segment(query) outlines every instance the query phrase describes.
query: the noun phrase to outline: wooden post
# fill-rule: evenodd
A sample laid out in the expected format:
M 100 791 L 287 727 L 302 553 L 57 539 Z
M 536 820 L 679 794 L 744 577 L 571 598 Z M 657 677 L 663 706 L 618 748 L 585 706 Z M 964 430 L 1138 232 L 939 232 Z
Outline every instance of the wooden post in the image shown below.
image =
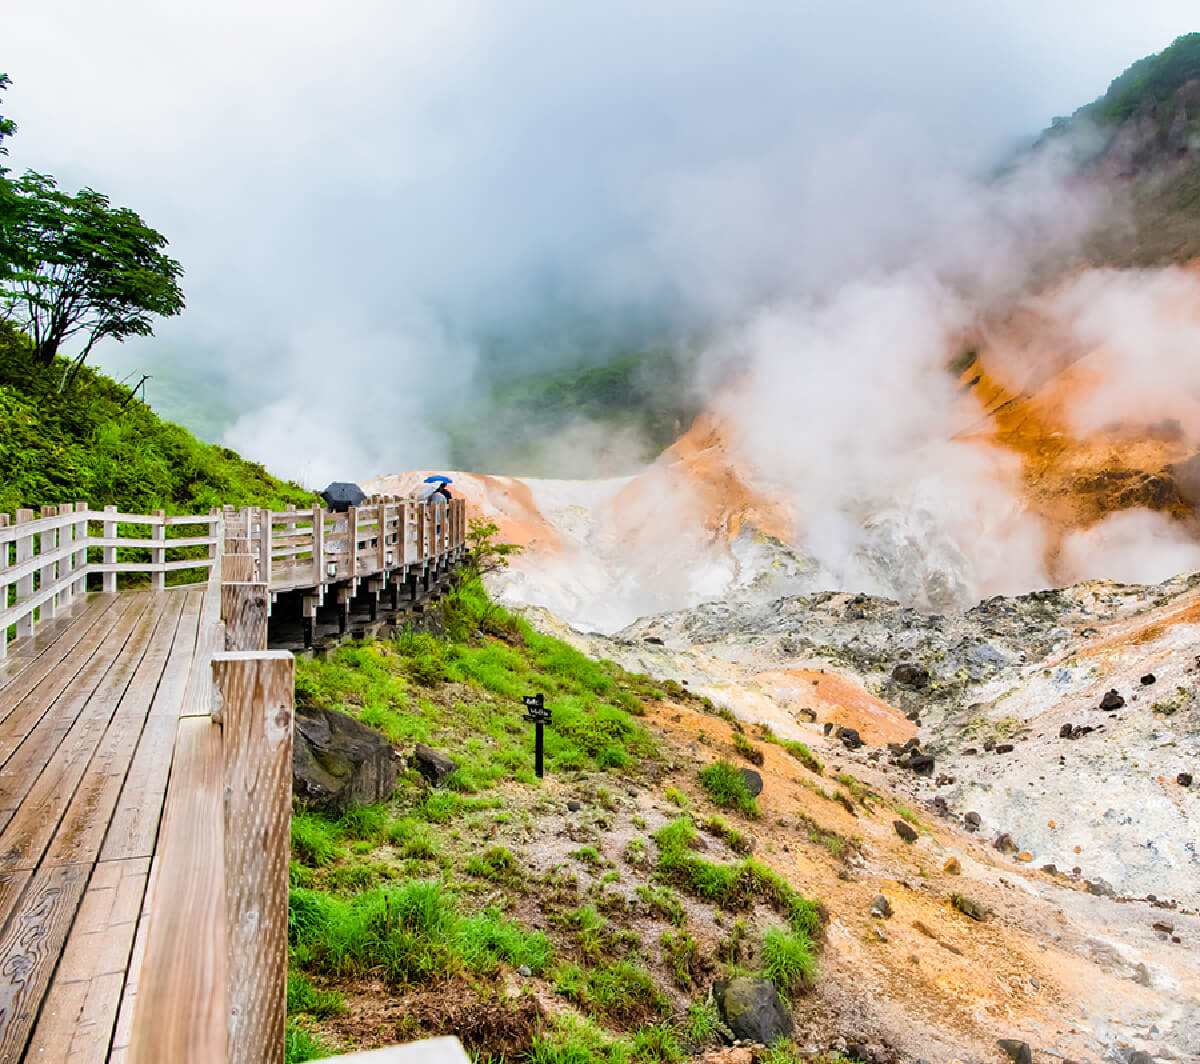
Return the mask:
M 104 572 L 102 580 L 103 591 L 107 593 L 114 593 L 117 588 L 117 574 L 113 572 Z M 103 538 L 108 539 L 115 539 L 117 535 L 117 524 L 115 520 L 106 519 L 103 523 Z M 113 546 L 104 546 L 103 551 L 103 561 L 105 565 L 115 564 L 117 559 L 117 548 Z M 116 512 L 116 506 L 109 505 L 104 508 L 106 514 Z
M 73 590 L 75 594 L 84 594 L 87 590 L 87 574 L 88 552 L 87 543 L 89 536 L 88 524 L 86 516 L 88 508 L 87 503 L 77 501 L 74 505 L 75 515 L 85 515 L 77 518 L 74 527 L 74 539 L 76 543 L 83 545 L 73 554 L 73 569 L 79 574 L 74 584 Z
M 259 579 L 269 587 L 271 582 L 272 525 L 271 512 L 269 508 L 263 508 L 259 535 L 260 539 L 259 551 L 260 555 L 260 568 Z
M 58 561 L 56 581 L 61 585 L 55 596 L 56 605 L 60 607 L 69 607 L 74 591 L 74 581 L 72 577 L 75 555 L 73 548 L 65 558 Z M 57 536 L 59 549 L 70 548 L 74 538 L 75 524 L 73 521 L 60 526 Z M 69 515 L 73 513 L 73 504 L 63 504 L 56 508 L 59 515 Z
M 151 526 L 151 539 L 165 542 L 165 525 L 163 521 L 165 514 L 163 510 L 153 511 L 152 516 L 158 518 L 160 522 Z M 151 590 L 156 591 L 161 591 L 165 589 L 165 570 L 153 570 L 151 574 Z M 165 565 L 166 557 L 165 546 L 151 548 L 151 562 L 155 565 Z
M 357 548 L 358 526 L 358 511 L 356 506 L 349 506 L 347 512 L 347 541 L 349 554 L 348 563 L 348 570 L 345 575 L 345 579 L 353 580 L 357 574 Z
M 264 582 L 223 582 L 221 586 L 221 618 L 225 626 L 225 651 L 265 651 L 267 646 L 267 630 L 269 610 L 269 589 Z
M 382 502 L 377 505 L 377 552 L 376 567 L 379 572 L 385 572 L 387 568 L 386 559 L 388 534 L 387 523 L 387 504 Z
M 313 539 L 312 552 L 313 574 L 313 586 L 320 587 L 326 580 L 324 549 L 324 535 L 325 513 L 324 508 L 314 505 L 312 519 L 312 531 Z
M 56 552 L 58 545 L 58 529 L 42 531 L 38 538 L 38 553 L 43 556 Z M 39 592 L 57 584 L 57 562 L 50 562 L 39 569 Z M 57 596 L 45 600 L 40 608 L 40 619 L 49 619 L 56 614 Z M 41 506 L 40 515 L 43 519 L 55 517 L 59 514 L 56 506 Z
M 416 556 L 414 560 L 421 563 L 426 558 L 425 541 L 426 506 L 419 502 L 416 506 Z
M 8 603 L 8 592 L 9 584 L 4 577 L 4 570 L 9 567 L 10 547 L 8 542 L 2 542 L 0 546 L 0 606 L 7 607 Z M 0 627 L 0 661 L 5 660 L 7 653 L 7 626 Z M 0 512 L 0 529 L 7 528 L 9 524 L 9 514 Z
M 15 563 L 19 564 L 32 558 L 34 553 L 33 533 L 17 538 L 15 549 Z M 19 578 L 16 585 L 17 603 L 33 594 L 33 576 L 31 572 L 29 575 Z M 34 619 L 32 611 L 16 622 L 16 634 L 18 638 L 33 635 Z M 30 523 L 35 518 L 31 509 L 18 509 L 15 516 L 17 525 Z
M 226 554 L 222 560 L 222 583 L 257 583 L 257 571 L 258 559 L 252 554 Z
M 228 971 L 228 1064 L 283 1064 L 286 1003 L 287 936 L 294 690 L 294 658 L 287 652 L 219 653 L 212 658 L 213 677 L 223 718 L 224 776 L 224 853 Z
M 222 537 L 221 532 L 223 521 L 221 509 L 213 508 L 209 511 L 208 534 L 212 541 L 209 545 L 207 553 L 210 560 L 215 560 L 217 556 Z
M 408 523 L 409 507 L 407 501 L 402 500 L 399 505 L 398 538 L 397 565 L 402 567 L 407 565 L 409 560 L 408 537 Z

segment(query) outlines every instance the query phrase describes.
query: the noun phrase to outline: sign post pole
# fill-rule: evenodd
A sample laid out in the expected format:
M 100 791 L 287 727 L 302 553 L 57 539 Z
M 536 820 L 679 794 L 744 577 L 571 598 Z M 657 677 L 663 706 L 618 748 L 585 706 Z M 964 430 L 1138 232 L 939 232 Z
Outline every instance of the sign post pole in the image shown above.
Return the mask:
M 526 708 L 526 719 L 535 725 L 535 769 L 536 775 L 539 779 L 543 778 L 543 727 L 551 722 L 551 714 L 544 704 L 544 695 L 539 693 L 535 695 L 524 696 L 523 701 Z

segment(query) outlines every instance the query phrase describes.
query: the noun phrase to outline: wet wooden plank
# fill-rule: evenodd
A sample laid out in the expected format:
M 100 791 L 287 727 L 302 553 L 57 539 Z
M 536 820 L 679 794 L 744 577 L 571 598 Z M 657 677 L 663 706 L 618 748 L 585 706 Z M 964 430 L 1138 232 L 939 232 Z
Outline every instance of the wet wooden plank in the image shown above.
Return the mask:
M 63 949 L 62 956 L 47 993 L 26 1055 L 29 1060 L 63 1060 L 75 1064 L 104 1064 L 112 1039 L 148 875 L 149 859 L 134 859 L 98 863 L 94 870 Z
M 15 641 L 9 645 L 6 660 L 0 664 L 0 693 L 23 677 L 27 670 L 36 665 L 45 665 L 41 660 L 46 654 L 53 654 L 49 667 L 67 653 L 99 615 L 114 604 L 114 598 L 97 593 L 84 598 L 79 598 L 52 619 L 38 624 L 32 638 Z
M 0 724 L 0 765 L 5 765 L 13 755 L 37 730 L 55 732 L 61 737 L 69 727 L 72 713 L 81 708 L 80 694 L 88 690 L 88 679 L 98 677 L 107 663 L 120 649 L 120 643 L 106 643 L 110 635 L 137 606 L 137 602 L 127 602 L 105 614 L 78 645 L 17 704 Z M 35 748 L 40 748 L 40 739 L 35 742 Z M 32 756 L 26 751 L 26 762 Z M 41 755 L 33 754 L 34 761 Z
M 226 1059 L 227 1007 L 227 960 L 225 924 L 222 728 L 206 717 L 185 717 L 179 721 L 175 755 L 154 868 L 154 886 L 143 920 L 148 922 L 145 954 L 138 978 L 126 1059 L 129 1064 L 158 1064 L 169 1061 L 185 1064 L 223 1064 Z
M 42 869 L 34 874 L 0 938 L 0 1061 L 20 1061 L 39 1009 L 87 884 L 90 866 L 69 865 Z
M 83 775 L 43 858 L 46 864 L 91 863 L 96 860 L 123 787 L 172 646 L 185 600 L 184 595 L 159 593 L 154 597 L 164 599 L 167 605 L 159 617 L 150 641 Z
M 152 911 L 160 861 L 155 856 L 151 861 L 147 885 L 137 926 L 132 952 L 128 966 L 109 1057 L 110 1062 L 124 1061 L 132 1030 L 134 1013 L 137 1002 L 137 994 L 146 948 L 149 926 L 148 914 Z
M 196 652 L 196 643 L 204 596 L 199 590 L 187 593 L 166 664 L 146 722 L 101 851 L 100 860 L 106 861 L 132 857 L 149 857 L 153 851 L 166 790 L 179 715 Z
M 109 628 L 128 603 L 111 596 L 97 595 L 73 625 L 62 631 L 54 642 L 18 671 L 14 671 L 0 691 L 0 721 L 6 720 L 16 707 L 32 693 L 37 692 L 43 703 L 49 700 L 48 690 L 61 691 L 74 673 L 67 667 L 73 662 L 75 671 L 86 661 L 103 636 L 103 625 L 107 620 Z
M 74 699 L 85 701 L 62 741 L 50 735 L 39 748 L 27 741 L 11 760 L 0 780 L 0 809 L 16 809 L 0 834 L 0 869 L 34 868 L 54 833 L 131 679 L 150 641 L 164 603 L 144 598 L 149 607 L 131 619 L 132 632 L 109 661 L 97 661 L 103 676 L 87 698 L 87 692 L 70 692 Z

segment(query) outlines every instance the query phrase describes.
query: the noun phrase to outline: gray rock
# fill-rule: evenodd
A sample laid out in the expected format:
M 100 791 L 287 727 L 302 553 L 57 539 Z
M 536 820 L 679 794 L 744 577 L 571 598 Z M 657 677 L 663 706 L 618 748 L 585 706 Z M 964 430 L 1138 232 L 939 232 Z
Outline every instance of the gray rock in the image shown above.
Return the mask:
M 872 916 L 886 919 L 891 917 L 893 911 L 888 898 L 881 894 L 876 896 L 872 901 L 870 911 Z
M 1000 833 L 993 842 L 993 847 L 1000 852 L 1008 854 L 1018 853 L 1019 847 L 1008 833 Z
M 891 674 L 893 680 L 904 685 L 919 689 L 927 686 L 930 681 L 930 675 L 927 669 L 917 663 L 903 662 L 894 667 Z
M 395 789 L 398 771 L 397 757 L 391 746 L 380 733 L 344 713 L 335 710 L 296 707 L 293 755 L 293 790 L 302 805 L 339 814 L 353 807 L 388 800 Z
M 980 814 L 973 811 L 968 811 L 964 817 L 964 824 L 967 830 L 975 832 L 979 830 L 982 822 Z
M 519 975 L 525 978 L 528 978 L 532 976 L 532 970 L 526 965 L 522 963 L 517 970 Z
M 417 743 L 410 762 L 433 787 L 438 787 L 443 785 L 445 781 L 458 767 L 457 763 L 443 754 L 422 743 Z
M 742 775 L 748 790 L 752 797 L 756 797 L 763 792 L 763 780 L 761 776 L 757 771 L 743 767 L 738 770 Z
M 859 748 L 865 745 L 858 731 L 852 728 L 839 727 L 836 732 L 836 736 L 843 744 L 846 748 L 851 750 Z
M 582 804 L 579 800 L 572 799 L 567 802 L 567 809 L 571 812 L 577 812 L 582 809 Z
M 713 996 L 724 1021 L 736 1038 L 766 1045 L 770 1045 L 792 1033 L 793 1021 L 773 983 L 765 979 L 749 977 L 738 977 L 731 980 L 717 981 L 713 987 Z
M 996 1045 L 1016 1064 L 1032 1064 L 1032 1053 L 1028 1044 L 1022 1041 L 1013 1039 L 999 1039 Z
M 1110 689 L 1103 697 L 1100 703 L 1101 710 L 1112 711 L 1122 708 L 1125 704 L 1125 700 L 1116 689 Z

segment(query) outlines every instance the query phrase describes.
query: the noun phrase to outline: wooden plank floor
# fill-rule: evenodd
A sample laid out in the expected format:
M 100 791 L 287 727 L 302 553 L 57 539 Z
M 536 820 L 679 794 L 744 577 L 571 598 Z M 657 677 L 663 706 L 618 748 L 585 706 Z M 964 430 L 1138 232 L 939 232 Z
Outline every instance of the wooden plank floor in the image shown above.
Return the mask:
M 0 1062 L 103 1062 L 109 1059 L 122 1002 L 137 990 L 129 974 L 151 869 L 178 726 L 206 619 L 204 589 L 81 597 L 0 664 Z

